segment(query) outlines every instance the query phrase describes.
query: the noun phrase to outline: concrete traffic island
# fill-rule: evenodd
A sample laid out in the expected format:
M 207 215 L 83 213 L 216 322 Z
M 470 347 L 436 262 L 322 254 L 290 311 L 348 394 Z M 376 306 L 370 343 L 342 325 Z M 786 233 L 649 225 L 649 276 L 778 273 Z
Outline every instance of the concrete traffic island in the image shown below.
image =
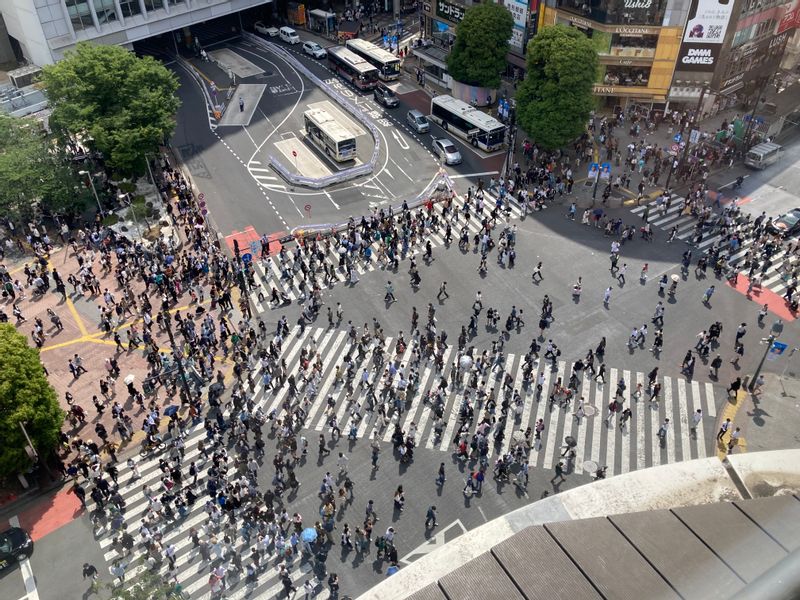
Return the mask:
M 596 559 L 604 564 L 593 578 L 592 565 L 581 565 L 559 536 L 576 529 L 587 544 L 598 535 L 635 548 L 632 559 L 648 558 L 640 566 L 645 580 L 671 537 L 686 549 L 671 558 L 671 564 L 658 568 L 659 582 L 672 598 L 684 585 L 695 591 L 690 596 L 702 597 L 704 587 L 726 583 L 725 598 L 776 565 L 800 544 L 800 499 L 791 495 L 800 492 L 800 449 L 732 455 L 725 463 L 709 458 L 659 466 L 597 481 L 530 504 L 468 532 L 407 566 L 360 596 L 360 600 L 438 599 L 461 594 L 460 583 L 471 570 L 477 573 L 469 581 L 496 571 L 504 578 L 513 578 L 512 590 L 524 589 L 528 597 L 564 598 L 588 582 L 587 590 L 615 596 L 614 586 L 637 585 L 635 572 L 617 577 L 613 571 L 631 567 L 615 553 L 612 561 L 603 551 Z M 566 552 L 580 568 L 580 572 L 564 555 L 558 559 L 569 564 L 568 573 L 561 572 L 548 575 L 565 582 L 561 587 L 530 590 L 505 563 L 509 556 L 526 561 L 520 573 L 522 579 L 547 578 L 546 568 L 532 556 L 504 551 L 525 538 L 541 538 L 543 530 L 556 539 L 559 552 Z M 644 534 L 647 524 L 664 531 L 643 536 L 640 549 L 635 536 L 625 531 L 629 527 Z M 475 589 L 476 597 L 491 598 L 485 586 Z M 683 563 L 678 570 L 676 562 L 698 565 L 695 573 Z

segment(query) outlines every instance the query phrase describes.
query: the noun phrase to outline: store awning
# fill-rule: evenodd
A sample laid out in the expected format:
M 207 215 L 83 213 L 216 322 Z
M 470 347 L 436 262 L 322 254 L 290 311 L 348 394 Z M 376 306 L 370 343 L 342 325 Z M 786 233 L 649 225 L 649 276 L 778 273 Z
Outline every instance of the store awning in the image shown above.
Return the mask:
M 319 19 L 325 19 L 334 18 L 336 15 L 332 12 L 328 12 L 321 9 L 314 9 L 309 11 L 309 15 Z
M 420 47 L 412 48 L 412 53 L 423 61 L 434 65 L 444 70 L 447 70 L 446 59 L 449 51 L 437 46 L 422 46 Z

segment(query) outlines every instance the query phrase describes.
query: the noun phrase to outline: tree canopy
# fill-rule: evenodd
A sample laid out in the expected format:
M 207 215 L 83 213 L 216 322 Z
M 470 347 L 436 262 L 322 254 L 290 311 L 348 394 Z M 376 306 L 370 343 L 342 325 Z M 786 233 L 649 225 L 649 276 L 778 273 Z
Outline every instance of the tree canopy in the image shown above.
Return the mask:
M 0 324 L 0 441 L 0 476 L 11 476 L 24 471 L 30 466 L 31 460 L 26 452 L 27 442 L 20 426 L 23 422 L 38 455 L 45 460 L 58 443 L 58 435 L 64 419 L 64 413 L 59 406 L 55 391 L 48 381 L 41 363 L 38 351 L 28 345 L 26 337 L 9 324 Z
M 530 42 L 527 49 L 527 74 L 517 93 L 517 118 L 520 125 L 536 142 L 548 149 L 555 149 L 563 146 L 578 137 L 585 129 L 588 117 L 595 104 L 592 89 L 598 65 L 597 54 L 589 39 L 579 30 L 562 25 L 543 28 Z
M 154 152 L 175 129 L 175 114 L 180 104 L 176 95 L 178 80 L 174 74 L 152 57 L 139 57 L 120 46 L 79 43 L 73 51 L 68 52 L 63 60 L 43 68 L 42 81 L 53 111 L 50 120 L 51 126 L 61 134 L 89 138 L 93 147 L 102 152 L 109 166 L 124 174 L 140 174 L 145 167 L 145 155 Z
M 63 151 L 45 133 L 37 121 L 26 118 L 20 119 L 0 114 L 0 213 L 13 220 L 27 222 L 37 209 L 49 213 L 56 213 L 60 215 L 80 213 L 89 197 L 89 192 L 80 182 Z
M 508 51 L 508 42 L 512 34 L 514 22 L 510 12 L 500 4 L 486 3 L 474 5 L 466 10 L 464 18 L 457 27 L 455 42 L 447 60 L 448 73 L 457 81 L 470 85 L 489 88 L 498 88 L 500 84 L 500 74 L 506 69 L 506 58 Z

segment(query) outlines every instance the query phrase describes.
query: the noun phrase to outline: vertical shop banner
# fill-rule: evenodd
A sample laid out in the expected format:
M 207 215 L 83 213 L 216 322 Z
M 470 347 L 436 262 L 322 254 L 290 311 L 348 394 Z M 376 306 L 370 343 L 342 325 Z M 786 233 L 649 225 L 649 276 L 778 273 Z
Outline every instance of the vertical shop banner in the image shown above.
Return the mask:
M 730 0 L 692 0 L 687 23 L 680 48 L 676 70 L 683 71 L 690 71 L 713 72 L 720 53 L 732 12 L 734 1 Z
M 800 0 L 795 0 L 795 3 L 790 3 L 785 7 L 785 11 L 776 28 L 776 35 L 800 27 Z
M 513 47 L 519 50 L 523 50 L 525 45 L 525 37 L 528 15 L 528 2 L 525 0 L 504 0 L 504 5 L 511 14 L 514 21 L 514 25 L 509 43 Z

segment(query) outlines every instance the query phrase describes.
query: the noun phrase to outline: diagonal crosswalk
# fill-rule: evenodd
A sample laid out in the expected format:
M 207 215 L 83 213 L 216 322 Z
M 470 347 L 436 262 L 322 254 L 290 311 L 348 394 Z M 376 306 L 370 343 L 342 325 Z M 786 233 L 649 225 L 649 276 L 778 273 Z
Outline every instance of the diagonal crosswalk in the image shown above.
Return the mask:
M 655 200 L 643 205 L 632 208 L 631 212 L 642 218 L 647 210 L 647 222 L 668 232 L 677 226 L 676 240 L 680 240 L 689 244 L 693 243 L 695 226 L 697 222 L 695 217 L 683 210 L 684 198 L 673 193 L 669 208 L 662 204 L 660 208 Z M 790 270 L 784 268 L 784 259 L 790 258 L 783 247 L 773 255 L 771 264 L 762 276 L 762 288 L 766 288 L 780 295 L 784 293 L 790 280 Z M 734 250 L 730 254 L 728 262 L 736 271 L 743 271 L 747 253 L 753 243 L 752 238 L 747 238 Z M 718 229 L 713 235 L 706 234 L 698 244 L 692 246 L 693 250 L 705 251 L 723 239 Z
M 572 363 L 537 361 L 529 381 L 534 382 L 544 373 L 544 391 L 537 402 L 535 384 L 523 386 L 523 356 L 509 353 L 504 366 L 492 372 L 487 365 L 479 377 L 496 395 L 498 419 L 487 435 L 490 441 L 498 425 L 505 430 L 501 443 L 492 446 L 490 455 L 499 456 L 513 451 L 520 433 L 541 419 L 545 422 L 540 443 L 529 452 L 530 465 L 550 470 L 561 459 L 567 435 L 575 439 L 574 471 L 583 472 L 585 460 L 608 466 L 608 476 L 660 464 L 714 455 L 713 440 L 703 436 L 703 426 L 712 428 L 716 413 L 712 384 L 665 377 L 661 380 L 664 392 L 659 403 L 650 403 L 646 394 L 640 399 L 631 396 L 631 388 L 645 380 L 644 373 L 612 367 L 605 385 L 585 375 L 578 388 L 586 408 L 586 416 L 578 420 L 574 413 L 574 401 L 565 407 L 549 402 L 550 389 L 559 376 L 565 381 L 572 370 Z M 354 422 L 362 445 L 374 434 L 389 442 L 396 422 L 407 432 L 414 423 L 418 448 L 453 453 L 453 440 L 472 369 L 455 372 L 460 352 L 452 346 L 446 349 L 441 373 L 430 358 L 413 364 L 411 345 L 398 357 L 392 337 L 375 343 L 357 364 L 352 396 L 348 397 L 346 381 L 337 380 L 336 371 L 349 357 L 356 358 L 353 346 L 343 330 L 294 327 L 285 339 L 282 351 L 289 373 L 299 373 L 301 349 L 315 349 L 323 366 L 315 383 L 299 383 L 300 398 L 308 407 L 305 425 L 299 434 L 313 440 L 320 431 L 327 432 L 329 416 L 336 415 L 344 437 Z M 206 527 L 208 520 L 202 495 L 182 521 L 162 531 L 161 545 L 176 544 L 177 579 L 194 599 L 210 597 L 207 562 L 202 562 L 190 538 L 189 529 Z M 135 480 L 126 465 L 120 465 L 119 488 L 126 502 L 125 529 L 138 540 L 139 529 L 150 508 L 142 486 L 158 489 L 160 482 L 159 455 L 138 461 L 141 479 Z M 379 403 L 382 391 L 392 389 L 413 367 L 419 374 L 419 389 L 408 395 L 397 411 L 393 402 L 387 402 L 389 426 L 380 430 L 377 412 L 369 412 L 366 387 L 358 385 L 364 367 L 368 369 Z M 277 596 L 282 588 L 278 562 L 270 560 L 255 586 L 245 586 L 243 578 L 229 582 L 228 598 Z M 283 415 L 288 386 L 265 390 L 261 377 L 262 366 L 257 364 L 252 394 L 255 404 L 267 413 L 275 409 L 277 419 Z M 183 465 L 197 464 L 201 483 L 210 464 L 202 456 L 197 443 L 207 435 L 201 423 L 187 433 Z M 428 392 L 439 387 L 442 374 L 447 378 L 443 411 L 447 425 L 441 439 L 435 434 L 433 408 L 426 400 Z M 523 404 L 520 412 L 509 409 L 507 421 L 499 420 L 502 383 L 507 371 L 512 376 L 514 389 L 519 390 Z M 606 423 L 607 408 L 621 378 L 626 384 L 622 406 L 631 408 L 633 417 L 621 428 L 616 418 Z M 312 575 L 310 566 L 296 559 L 289 576 L 300 584 Z M 109 563 L 120 556 L 112 543 L 111 534 L 98 540 Z M 663 448 L 659 446 L 656 431 L 666 417 L 673 424 Z M 239 534 L 233 545 L 247 565 L 252 549 Z M 689 435 L 690 419 L 698 408 L 705 414 L 695 437 Z M 377 366 L 372 363 L 377 344 L 383 344 L 387 361 Z M 475 417 L 468 430 L 473 436 L 485 411 L 476 404 Z M 398 372 L 392 378 L 388 373 L 389 360 L 394 362 Z M 129 571 L 128 578 L 149 566 L 140 565 Z M 144 556 L 145 551 L 137 545 L 133 558 Z M 167 564 L 155 568 L 166 574 Z

